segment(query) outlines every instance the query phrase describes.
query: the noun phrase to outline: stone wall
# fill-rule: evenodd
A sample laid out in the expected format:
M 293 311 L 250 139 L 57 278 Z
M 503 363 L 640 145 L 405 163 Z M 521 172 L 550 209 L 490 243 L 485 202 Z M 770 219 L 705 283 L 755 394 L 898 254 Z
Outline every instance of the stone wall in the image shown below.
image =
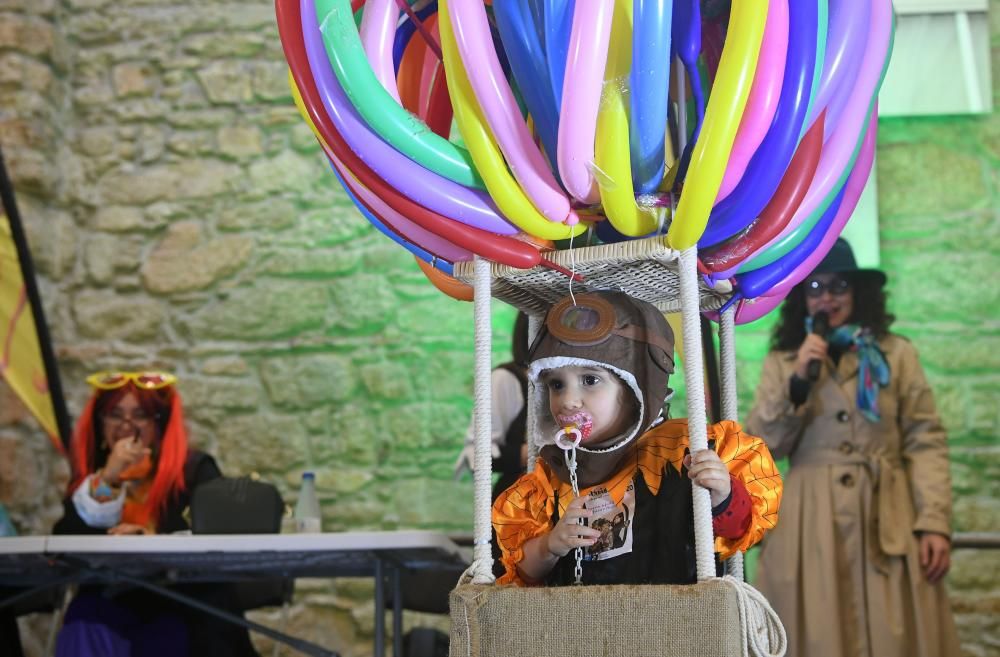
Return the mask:
M 470 414 L 472 381 L 472 307 L 438 294 L 404 252 L 367 225 L 339 189 L 310 133 L 291 103 L 271 2 L 122 0 L 0 0 L 0 142 L 18 193 L 71 412 L 75 417 L 88 393 L 82 377 L 98 368 L 161 367 L 178 372 L 194 442 L 216 455 L 226 474 L 255 472 L 277 484 L 292 503 L 303 469 L 316 470 L 327 530 L 420 528 L 469 531 L 471 482 L 452 480 L 451 471 Z M 988 281 L 998 264 L 998 120 L 992 117 L 883 121 L 878 151 L 883 258 L 901 331 L 918 343 L 952 437 L 958 530 L 971 531 L 998 527 L 998 411 L 996 289 Z M 45 533 L 57 517 L 68 468 L 10 392 L 0 385 L 0 497 L 22 534 Z M 301 582 L 289 628 L 348 656 L 369 654 L 373 619 L 369 582 Z M 986 655 L 1000 646 L 998 553 L 958 552 L 951 582 L 967 655 Z M 741 331 L 740 382 L 744 411 L 750 399 L 767 339 L 765 329 L 754 325 Z M 506 357 L 512 312 L 497 304 L 495 359 Z M 38 616 L 23 621 L 29 654 L 40 654 L 47 618 Z M 445 621 L 407 613 L 407 625 Z M 277 612 L 256 612 L 259 621 L 276 625 Z

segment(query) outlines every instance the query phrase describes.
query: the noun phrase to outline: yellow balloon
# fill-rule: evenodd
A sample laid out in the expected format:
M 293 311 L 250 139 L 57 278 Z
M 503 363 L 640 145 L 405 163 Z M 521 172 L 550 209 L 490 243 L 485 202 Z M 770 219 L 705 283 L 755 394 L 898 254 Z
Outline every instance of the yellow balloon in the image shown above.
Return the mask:
M 641 207 L 636 203 L 631 170 L 628 114 L 625 88 L 628 84 L 631 62 L 632 40 L 632 0 L 618 0 L 615 5 L 609 54 L 605 74 L 605 84 L 596 128 L 594 177 L 598 184 L 602 204 L 608 219 L 617 231 L 625 235 L 635 237 L 648 234 L 660 227 L 666 208 Z
M 698 140 L 694 147 L 689 168 L 677 209 L 667 235 L 667 242 L 671 248 L 682 250 L 695 245 L 703 233 L 720 186 L 753 79 L 767 16 L 767 2 L 763 0 L 733 0 L 727 36 Z
M 530 201 L 520 186 L 511 175 L 501 152 L 485 121 L 459 55 L 446 5 L 443 0 L 438 9 L 439 23 L 446 78 L 455 118 L 464 143 L 490 195 L 503 215 L 526 233 L 543 239 L 560 240 L 581 234 L 589 227 L 584 221 L 574 226 L 552 222 L 544 217 Z
M 669 325 L 673 331 L 674 337 L 674 347 L 676 354 L 676 362 L 683 363 L 684 357 L 684 348 L 682 324 L 682 315 L 679 313 L 669 313 L 664 315 Z

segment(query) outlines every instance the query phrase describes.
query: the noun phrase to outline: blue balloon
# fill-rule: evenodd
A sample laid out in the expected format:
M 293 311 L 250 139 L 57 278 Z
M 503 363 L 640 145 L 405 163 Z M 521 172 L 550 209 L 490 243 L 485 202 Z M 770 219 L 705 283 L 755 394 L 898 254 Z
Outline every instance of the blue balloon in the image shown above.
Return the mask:
M 668 225 L 664 225 L 664 230 L 656 230 L 645 235 L 635 236 L 628 236 L 621 233 L 614 228 L 610 221 L 605 220 L 594 223 L 594 229 L 597 236 L 602 243 L 608 244 L 640 239 L 651 237 L 664 234 Z
M 541 25 L 543 29 L 543 41 L 550 85 L 554 96 L 557 108 L 561 106 L 565 69 L 568 55 L 569 41 L 572 29 L 572 19 L 575 9 L 575 0 L 544 0 Z
M 846 185 L 841 187 L 833 201 L 809 234 L 797 245 L 781 258 L 762 268 L 736 275 L 737 289 L 743 298 L 755 298 L 764 294 L 798 268 L 801 264 L 818 246 L 830 229 L 842 202 L 846 189 Z
M 367 218 L 369 222 L 385 235 L 417 257 L 450 276 L 453 275 L 453 264 L 440 258 L 403 238 L 383 223 L 358 200 L 347 185 L 335 167 L 331 164 L 331 168 L 345 192 L 360 212 Z
M 816 67 L 816 35 L 818 27 L 818 6 L 815 0 L 789 1 L 789 40 L 781 93 L 772 123 L 760 145 L 750 160 L 740 181 L 729 195 L 713 208 L 699 244 L 701 248 L 715 245 L 740 232 L 756 219 L 773 196 L 793 156 L 802 134 Z
M 675 5 L 671 29 L 672 37 L 672 55 L 679 57 L 685 68 L 691 88 L 695 110 L 695 124 L 689 128 L 691 135 L 682 153 L 679 172 L 675 179 L 678 183 L 682 182 L 685 176 L 693 147 L 699 137 L 705 109 L 705 98 L 697 63 L 701 48 L 701 22 L 699 0 L 679 0 Z
M 545 61 L 544 50 L 532 23 L 530 9 L 524 0 L 505 0 L 494 4 L 494 15 L 502 44 L 514 78 L 526 104 L 544 148 L 550 159 L 555 159 L 559 122 L 558 106 L 552 93 Z
M 605 220 L 594 223 L 594 229 L 598 238 L 602 243 L 609 244 L 616 243 L 634 239 L 621 233 L 614 228 L 610 221 Z
M 668 122 L 668 111 L 672 18 L 672 3 L 659 0 L 634 0 L 633 17 L 632 66 L 630 76 L 630 149 L 633 183 L 638 194 L 654 193 L 663 178 L 665 133 Z
M 407 15 L 406 19 L 398 29 L 395 34 L 393 46 L 393 60 L 395 73 L 398 74 L 402 57 L 411 38 L 416 31 L 416 27 L 411 19 Z M 437 11 L 437 0 L 435 0 L 415 14 L 422 21 Z

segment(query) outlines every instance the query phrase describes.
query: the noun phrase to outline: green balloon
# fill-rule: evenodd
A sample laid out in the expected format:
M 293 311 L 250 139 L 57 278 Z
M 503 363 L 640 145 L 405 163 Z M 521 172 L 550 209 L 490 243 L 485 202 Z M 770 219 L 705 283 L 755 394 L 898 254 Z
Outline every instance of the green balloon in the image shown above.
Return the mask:
M 351 8 L 350 0 L 316 0 L 315 7 L 325 48 L 332 68 L 351 103 L 368 125 L 384 140 L 406 156 L 430 170 L 457 183 L 470 187 L 485 189 L 468 151 L 433 133 L 424 122 L 399 105 L 383 87 L 372 71 L 363 48 Z

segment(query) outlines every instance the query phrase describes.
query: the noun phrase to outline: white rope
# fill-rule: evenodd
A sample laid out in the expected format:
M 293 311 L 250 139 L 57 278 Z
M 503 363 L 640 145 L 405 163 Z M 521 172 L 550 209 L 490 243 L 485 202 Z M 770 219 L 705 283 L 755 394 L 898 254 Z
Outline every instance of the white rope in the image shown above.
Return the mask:
M 691 453 L 708 448 L 706 413 L 704 395 L 704 380 L 700 353 L 701 337 L 697 262 L 697 249 L 693 246 L 681 252 L 679 259 L 679 281 L 682 310 L 682 333 L 684 346 L 684 368 L 687 404 L 687 412 L 690 449 Z M 703 581 L 715 576 L 714 542 L 710 496 L 708 490 L 692 481 L 696 560 L 698 581 Z
M 531 433 L 530 428 L 536 426 L 537 406 L 531 402 L 535 395 L 535 384 L 529 377 L 527 397 L 525 401 L 526 407 L 525 439 L 527 443 L 527 472 L 533 472 L 538 455 L 539 448 Z M 528 327 L 528 347 L 530 348 L 542 327 L 543 316 L 531 314 L 529 318 Z
M 736 376 L 734 319 L 735 315 L 735 303 L 721 314 L 719 324 L 720 366 L 722 419 L 736 421 L 738 417 L 738 394 Z M 744 580 L 744 561 L 742 552 L 737 552 L 727 562 L 727 572 L 740 580 Z
M 743 657 L 783 657 L 787 649 L 787 637 L 780 619 L 767 600 L 761 593 L 749 584 L 732 576 L 725 576 L 719 580 L 732 587 L 737 596 L 737 600 L 741 634 L 743 638 L 742 653 Z
M 721 314 L 719 325 L 721 395 L 722 419 L 738 420 L 738 400 L 736 380 L 736 373 L 734 335 L 735 303 Z
M 491 494 L 492 472 L 491 431 L 491 353 L 492 349 L 491 320 L 491 267 L 489 261 L 476 256 L 475 261 L 474 308 L 475 339 L 474 390 L 474 514 L 474 560 L 470 568 L 474 584 L 489 584 L 495 580 L 492 570 L 493 562 L 491 543 Z

